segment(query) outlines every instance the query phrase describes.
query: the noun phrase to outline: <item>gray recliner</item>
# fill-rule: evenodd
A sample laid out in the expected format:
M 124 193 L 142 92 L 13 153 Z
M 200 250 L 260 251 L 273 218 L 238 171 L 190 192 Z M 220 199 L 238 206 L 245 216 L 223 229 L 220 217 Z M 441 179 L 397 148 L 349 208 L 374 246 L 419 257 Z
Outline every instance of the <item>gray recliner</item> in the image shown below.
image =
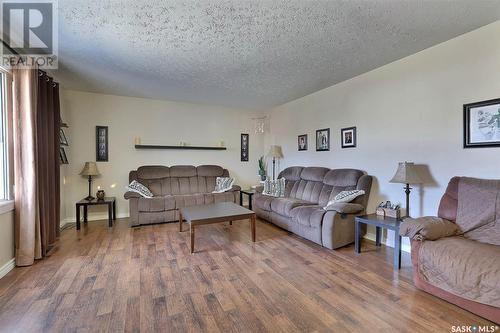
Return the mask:
M 338 248 L 354 242 L 354 217 L 365 213 L 372 182 L 372 177 L 357 169 L 331 169 L 319 167 L 304 167 L 297 166 L 287 168 L 280 173 L 278 178 L 286 178 L 286 186 L 285 197 L 277 198 L 261 194 L 261 189 L 254 196 L 254 210 L 258 216 L 300 236 L 330 249 Z M 346 204 L 338 204 L 331 210 L 326 211 L 323 207 L 341 191 L 355 189 L 364 190 L 365 194 L 356 198 L 353 202 Z
M 230 191 L 219 193 L 214 193 L 216 177 L 229 177 L 228 170 L 216 165 L 188 166 L 142 166 L 129 173 L 129 182 L 135 180 L 148 187 L 153 194 L 154 198 L 145 198 L 134 192 L 126 192 L 124 196 L 129 201 L 130 219 L 132 226 L 177 221 L 179 217 L 178 209 L 182 207 L 222 202 L 238 202 L 240 187 L 235 185 Z

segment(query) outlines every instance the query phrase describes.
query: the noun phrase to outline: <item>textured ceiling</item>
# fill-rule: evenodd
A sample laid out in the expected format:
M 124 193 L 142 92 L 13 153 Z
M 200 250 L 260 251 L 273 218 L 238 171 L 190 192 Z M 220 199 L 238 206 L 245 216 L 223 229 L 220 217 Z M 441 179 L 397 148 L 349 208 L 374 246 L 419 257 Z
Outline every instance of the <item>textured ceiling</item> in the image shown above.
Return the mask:
M 306 95 L 500 19 L 500 0 L 412 0 L 276 1 L 233 1 L 211 0 L 192 1 L 124 0 L 59 0 L 59 70 L 54 74 L 66 88 L 103 93 L 257 109 L 278 105 Z

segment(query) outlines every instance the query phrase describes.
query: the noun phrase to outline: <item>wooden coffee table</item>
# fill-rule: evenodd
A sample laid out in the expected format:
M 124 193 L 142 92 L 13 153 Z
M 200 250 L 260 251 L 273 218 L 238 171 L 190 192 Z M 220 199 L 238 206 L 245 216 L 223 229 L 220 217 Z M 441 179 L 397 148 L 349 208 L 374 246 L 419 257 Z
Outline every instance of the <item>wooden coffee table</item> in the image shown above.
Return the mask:
M 194 253 L 195 226 L 209 224 L 224 222 L 229 222 L 246 219 L 250 219 L 251 225 L 252 241 L 255 242 L 255 224 L 256 216 L 254 212 L 231 202 L 225 202 L 219 203 L 205 205 L 185 207 L 179 209 L 179 229 L 182 233 L 182 224 L 184 219 L 190 225 L 190 247 L 191 253 Z

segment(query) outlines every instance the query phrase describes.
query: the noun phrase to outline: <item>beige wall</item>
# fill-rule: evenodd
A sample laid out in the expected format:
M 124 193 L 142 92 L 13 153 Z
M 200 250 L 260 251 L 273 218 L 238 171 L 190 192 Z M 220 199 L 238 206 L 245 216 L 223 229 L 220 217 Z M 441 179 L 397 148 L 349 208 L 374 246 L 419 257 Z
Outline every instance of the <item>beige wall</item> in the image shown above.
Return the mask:
M 232 176 L 236 178 L 237 184 L 248 186 L 258 182 L 257 169 L 257 158 L 263 154 L 263 135 L 254 134 L 254 126 L 251 118 L 262 114 L 251 111 L 173 102 L 62 90 L 61 105 L 65 119 L 71 127 L 66 131 L 70 145 L 67 151 L 70 164 L 63 167 L 63 195 L 64 215 L 67 221 L 75 219 L 75 202 L 87 195 L 87 180 L 78 175 L 85 161 L 95 161 L 95 125 L 109 126 L 109 162 L 99 162 L 98 167 L 102 175 L 94 180 L 94 194 L 98 185 L 105 189 L 107 195 L 117 197 L 118 216 L 128 216 L 128 203 L 123 198 L 124 189 L 128 182 L 128 172 L 142 165 L 166 165 L 187 164 L 191 165 L 216 164 L 228 168 Z M 177 145 L 182 141 L 195 145 L 216 146 L 223 140 L 228 149 L 224 151 L 182 150 L 135 150 L 134 145 L 134 137 L 141 137 L 143 144 Z M 250 133 L 250 162 L 240 162 L 240 133 Z M 104 217 L 102 209 L 94 209 L 93 218 Z
M 0 268 L 1 268 L 8 263 L 13 259 L 15 254 L 14 251 L 14 212 L 12 211 L 0 215 Z
M 405 202 L 402 185 L 389 183 L 399 161 L 413 161 L 427 166 L 436 183 L 413 190 L 411 203 L 413 216 L 435 214 L 441 197 L 450 178 L 455 175 L 463 175 L 488 178 L 500 178 L 500 148 L 462 149 L 463 131 L 462 104 L 500 97 L 500 21 L 490 25 L 339 84 L 278 107 L 271 111 L 271 134 L 266 137 L 266 145 L 273 144 L 282 145 L 285 157 L 281 167 L 296 165 L 323 166 L 331 168 L 349 167 L 361 169 L 376 177 L 368 209 L 373 212 L 378 203 L 388 199 L 394 202 Z M 342 127 L 358 126 L 358 147 L 353 149 L 340 149 L 340 131 Z M 331 128 L 331 152 L 315 152 L 315 129 Z M 309 151 L 297 152 L 297 135 L 308 133 Z

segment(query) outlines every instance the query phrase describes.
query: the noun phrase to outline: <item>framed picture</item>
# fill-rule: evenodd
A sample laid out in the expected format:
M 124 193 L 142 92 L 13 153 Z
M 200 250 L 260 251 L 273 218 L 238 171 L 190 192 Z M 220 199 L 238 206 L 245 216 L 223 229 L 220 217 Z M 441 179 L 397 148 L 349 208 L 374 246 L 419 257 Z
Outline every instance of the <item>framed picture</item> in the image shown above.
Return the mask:
M 500 99 L 496 99 L 468 104 L 463 105 L 464 119 L 464 148 L 498 147 L 500 147 Z
M 329 128 L 327 129 L 321 129 L 316 131 L 316 151 L 329 151 L 330 149 L 330 130 Z
M 60 164 L 69 164 L 65 151 L 66 150 L 62 147 L 60 147 Z
M 303 134 L 305 135 L 299 135 L 298 138 L 298 151 L 304 151 L 308 150 L 307 134 Z
M 344 148 L 352 148 L 356 147 L 357 138 L 356 127 L 348 127 L 350 128 L 345 128 L 341 129 L 341 147 Z
M 249 160 L 249 134 L 241 134 L 241 161 L 246 162 L 250 161 Z
M 60 145 L 65 146 L 69 146 L 69 144 L 64 132 L 64 131 L 61 127 L 60 132 Z
M 101 162 L 107 162 L 108 160 L 108 150 L 109 152 L 108 143 L 108 127 L 106 126 L 96 126 L 96 161 Z

